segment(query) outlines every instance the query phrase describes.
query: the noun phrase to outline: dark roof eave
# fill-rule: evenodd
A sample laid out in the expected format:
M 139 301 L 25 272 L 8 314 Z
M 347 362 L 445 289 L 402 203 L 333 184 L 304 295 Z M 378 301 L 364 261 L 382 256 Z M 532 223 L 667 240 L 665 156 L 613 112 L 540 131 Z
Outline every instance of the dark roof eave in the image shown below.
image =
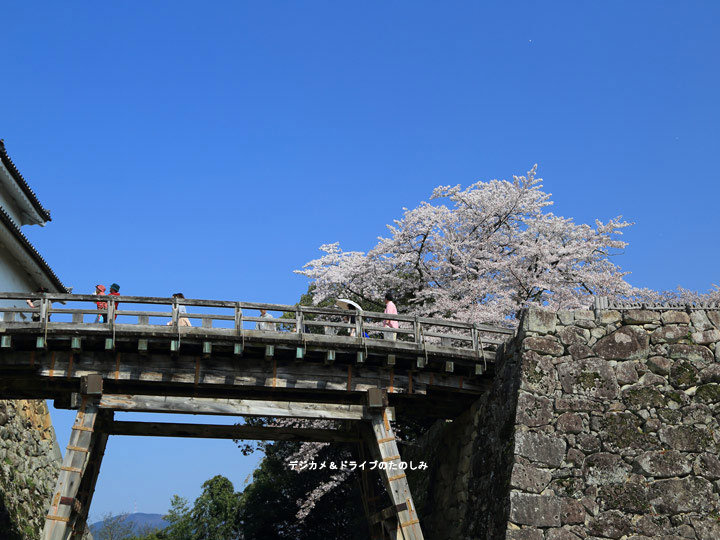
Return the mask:
M 51 221 L 50 212 L 42 206 L 36 195 L 25 180 L 7 153 L 3 140 L 0 138 L 0 159 L 23 192 L 28 198 L 31 203 L 40 216 L 47 221 Z
M 4 223 L 13 234 L 26 252 L 38 265 L 45 274 L 49 281 L 61 292 L 67 292 L 68 290 L 63 284 L 49 265 L 30 242 L 17 225 L 2 207 L 0 207 L 0 222 Z

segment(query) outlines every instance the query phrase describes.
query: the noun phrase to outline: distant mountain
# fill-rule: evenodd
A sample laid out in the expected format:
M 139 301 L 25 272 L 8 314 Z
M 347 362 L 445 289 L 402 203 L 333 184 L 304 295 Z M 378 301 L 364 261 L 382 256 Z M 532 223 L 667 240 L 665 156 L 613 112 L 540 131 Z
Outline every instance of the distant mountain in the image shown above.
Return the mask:
M 156 528 L 163 529 L 169 525 L 169 523 L 163 519 L 163 514 L 132 513 L 127 515 L 126 520 L 133 525 L 133 532 L 136 534 L 142 532 L 147 529 L 151 530 Z M 94 537 L 103 525 L 105 521 L 100 521 L 90 525 L 90 530 Z

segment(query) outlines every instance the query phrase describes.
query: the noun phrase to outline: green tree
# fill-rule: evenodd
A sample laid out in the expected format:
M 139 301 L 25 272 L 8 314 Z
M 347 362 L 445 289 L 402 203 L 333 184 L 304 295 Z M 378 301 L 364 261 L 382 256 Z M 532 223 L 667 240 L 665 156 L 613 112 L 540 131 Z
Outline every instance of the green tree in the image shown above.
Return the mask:
M 174 495 L 171 502 L 171 508 L 165 518 L 170 524 L 166 529 L 159 533 L 155 533 L 157 538 L 172 540 L 233 540 L 241 538 L 238 531 L 238 511 L 240 500 L 240 494 L 236 493 L 232 483 L 225 477 L 219 475 L 210 479 L 203 484 L 203 490 L 190 509 L 187 499 Z M 150 537 L 141 540 L 154 540 Z

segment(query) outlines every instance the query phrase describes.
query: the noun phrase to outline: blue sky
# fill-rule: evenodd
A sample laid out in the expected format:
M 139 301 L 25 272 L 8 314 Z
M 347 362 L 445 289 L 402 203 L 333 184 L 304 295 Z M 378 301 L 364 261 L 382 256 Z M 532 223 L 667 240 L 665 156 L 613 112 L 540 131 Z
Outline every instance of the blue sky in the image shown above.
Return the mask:
M 187 297 L 294 303 L 308 283 L 291 272 L 316 256 L 319 244 L 338 240 L 347 249 L 367 250 L 404 207 L 416 207 L 439 184 L 464 184 L 525 173 L 536 162 L 557 213 L 585 223 L 621 215 L 636 224 L 623 236 L 631 244 L 615 261 L 628 271 L 631 284 L 666 290 L 680 285 L 704 291 L 717 282 L 718 170 L 720 111 L 717 105 L 720 3 L 714 2 L 363 2 L 155 2 L 104 6 L 87 2 L 10 3 L 3 7 L 3 72 L 1 134 L 9 153 L 54 219 L 45 229 L 28 228 L 27 234 L 64 282 L 79 292 L 92 292 L 95 283 L 119 282 L 125 294 L 165 296 L 181 289 Z M 231 442 L 112 438 L 92 505 L 95 518 L 108 511 L 165 512 L 172 492 L 194 499 L 205 479 L 222 472 L 240 487 L 258 458 L 244 458 Z M 66 444 L 71 417 L 59 413 L 54 416 L 62 447 Z

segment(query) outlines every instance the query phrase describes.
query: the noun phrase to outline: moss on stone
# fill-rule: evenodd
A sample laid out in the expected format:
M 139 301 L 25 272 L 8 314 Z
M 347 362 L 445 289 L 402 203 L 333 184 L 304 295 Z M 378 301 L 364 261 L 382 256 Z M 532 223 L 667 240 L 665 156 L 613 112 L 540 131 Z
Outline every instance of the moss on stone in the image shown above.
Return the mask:
M 697 377 L 697 370 L 692 365 L 687 362 L 679 362 L 673 366 L 671 373 L 671 381 L 673 384 L 682 388 L 686 388 L 694 385 L 698 382 Z
M 711 403 L 720 402 L 720 385 L 712 383 L 699 386 L 696 391 L 695 398 L 696 399 L 704 403 Z
M 658 408 L 666 406 L 666 401 L 661 392 L 651 387 L 641 387 L 639 388 L 633 388 L 624 393 L 624 400 L 627 406 L 634 408 L 649 408 L 654 407 Z
M 640 421 L 634 415 L 625 413 L 609 415 L 604 419 L 603 426 L 607 441 L 619 448 L 643 448 L 647 449 L 656 448 L 658 445 L 657 441 L 650 435 L 642 432 L 640 425 Z
M 577 380 L 580 385 L 586 390 L 590 390 L 597 387 L 599 382 L 602 381 L 602 378 L 598 372 L 582 371 L 578 376 Z

